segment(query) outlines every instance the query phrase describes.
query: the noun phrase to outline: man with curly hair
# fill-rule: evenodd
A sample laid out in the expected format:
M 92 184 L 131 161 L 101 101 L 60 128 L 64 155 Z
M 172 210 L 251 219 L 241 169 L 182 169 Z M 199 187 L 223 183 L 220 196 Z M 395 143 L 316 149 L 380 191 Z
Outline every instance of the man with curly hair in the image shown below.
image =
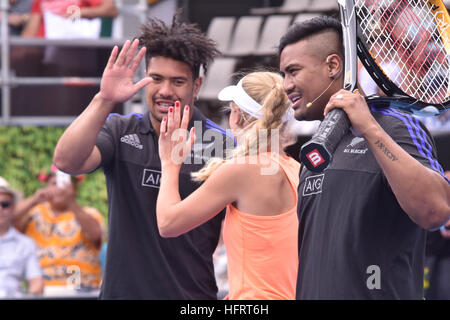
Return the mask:
M 164 239 L 159 234 L 156 218 L 156 205 L 161 175 L 161 165 L 158 153 L 158 139 L 161 121 L 173 108 L 176 101 L 180 101 L 181 111 L 187 107 L 190 112 L 190 128 L 195 125 L 197 130 L 215 130 L 220 137 L 225 138 L 225 132 L 199 112 L 193 105 L 202 83 L 199 70 L 202 65 L 205 70 L 208 65 L 219 53 L 213 41 L 205 36 L 193 25 L 182 23 L 177 12 L 170 27 L 159 20 L 151 20 L 143 28 L 139 39 L 126 42 L 120 52 L 118 46 L 113 49 L 102 78 L 100 91 L 85 110 L 69 127 L 60 139 L 55 150 L 54 159 L 56 166 L 64 172 L 75 174 L 93 171 L 101 167 L 106 177 L 109 207 L 109 237 L 105 271 L 100 298 L 111 299 L 216 299 L 217 292 L 212 257 L 218 242 L 223 214 L 179 237 Z M 124 116 L 111 113 L 115 103 L 126 101 L 144 87 L 148 111 L 143 114 L 131 114 Z M 181 170 L 180 187 L 182 199 L 199 187 L 190 178 L 190 172 L 199 170 L 207 159 L 203 156 L 199 163 L 192 153 L 190 164 L 184 163 Z M 146 60 L 146 77 L 135 84 L 132 79 L 144 55 Z M 199 144 L 200 149 L 224 143 L 225 139 L 211 143 Z

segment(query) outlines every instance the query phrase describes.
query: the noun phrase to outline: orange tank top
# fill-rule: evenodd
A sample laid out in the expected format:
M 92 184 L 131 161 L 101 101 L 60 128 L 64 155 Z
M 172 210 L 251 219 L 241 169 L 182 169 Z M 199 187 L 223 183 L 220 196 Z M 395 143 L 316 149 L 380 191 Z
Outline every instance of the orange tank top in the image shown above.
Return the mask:
M 227 254 L 228 266 L 229 293 L 228 298 L 232 300 L 278 300 L 295 299 L 295 295 L 298 265 L 298 228 L 297 205 L 298 200 L 297 191 L 299 180 L 300 163 L 291 158 L 273 153 L 269 155 L 272 160 L 278 163 L 283 170 L 291 186 L 292 193 L 295 198 L 295 205 L 288 211 L 281 214 L 270 216 L 259 216 L 242 212 L 229 203 L 224 224 L 223 236 Z

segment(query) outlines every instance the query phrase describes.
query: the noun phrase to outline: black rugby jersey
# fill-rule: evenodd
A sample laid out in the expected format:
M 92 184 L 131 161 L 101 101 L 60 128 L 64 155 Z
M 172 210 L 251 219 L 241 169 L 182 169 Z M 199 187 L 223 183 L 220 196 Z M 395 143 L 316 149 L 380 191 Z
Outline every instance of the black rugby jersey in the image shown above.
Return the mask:
M 143 114 L 132 114 L 125 116 L 114 114 L 109 116 L 97 139 L 97 144 L 102 156 L 101 166 L 106 177 L 109 211 L 109 232 L 106 265 L 101 291 L 101 298 L 106 299 L 216 299 L 217 290 L 212 259 L 212 255 L 218 242 L 224 211 L 209 221 L 185 234 L 175 238 L 162 238 L 159 234 L 156 218 L 156 205 L 161 175 L 161 167 L 158 151 L 158 136 L 152 127 L 148 111 Z M 195 126 L 197 138 L 189 160 L 191 164 L 182 164 L 180 176 L 180 193 L 182 200 L 195 190 L 199 185 L 191 180 L 190 173 L 201 169 L 207 159 L 214 154 L 220 156 L 226 142 L 226 132 L 195 109 L 189 127 Z
M 411 220 L 399 205 L 382 171 L 365 140 L 349 132 L 340 143 L 333 156 L 333 160 L 329 168 L 319 175 L 304 168 L 300 174 L 299 197 L 299 268 L 297 291 L 297 299 L 423 299 L 424 252 L 426 232 Z M 371 109 L 374 117 L 387 133 L 406 151 L 421 163 L 443 175 L 443 171 L 437 160 L 433 140 L 425 127 L 415 117 L 396 110 Z

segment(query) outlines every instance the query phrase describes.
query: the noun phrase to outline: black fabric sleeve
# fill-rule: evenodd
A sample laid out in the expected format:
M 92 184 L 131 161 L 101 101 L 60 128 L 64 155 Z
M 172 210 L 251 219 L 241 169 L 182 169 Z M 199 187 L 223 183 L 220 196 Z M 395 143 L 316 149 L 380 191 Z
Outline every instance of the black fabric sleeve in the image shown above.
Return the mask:
M 437 159 L 437 150 L 433 139 L 427 128 L 424 125 L 417 117 L 402 113 L 396 113 L 392 115 L 397 119 L 395 127 L 393 128 L 391 137 L 409 154 L 423 165 L 439 173 L 442 177 L 448 181 L 445 177 L 443 169 Z
M 113 130 L 111 129 L 112 125 L 113 119 L 108 119 L 102 128 L 98 136 L 96 141 L 96 145 L 101 153 L 101 162 L 100 167 L 107 168 L 112 161 L 115 151 L 115 145 L 114 141 Z

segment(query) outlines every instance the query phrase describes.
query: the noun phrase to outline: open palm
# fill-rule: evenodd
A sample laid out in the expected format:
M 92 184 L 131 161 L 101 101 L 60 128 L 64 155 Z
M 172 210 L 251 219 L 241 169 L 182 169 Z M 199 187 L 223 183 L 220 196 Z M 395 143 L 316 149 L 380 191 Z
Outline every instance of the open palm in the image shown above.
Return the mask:
M 178 100 L 175 104 L 175 108 L 170 107 L 166 118 L 165 116 L 161 123 L 159 139 L 159 154 L 162 166 L 169 165 L 174 165 L 180 167 L 190 152 L 195 141 L 195 127 L 192 127 L 188 135 L 189 111 L 189 106 L 184 107 L 182 118 L 180 119 L 181 115 L 180 108 L 180 103 Z
M 100 87 L 100 93 L 104 99 L 114 102 L 123 102 L 129 99 L 134 95 L 142 88 L 147 85 L 153 80 L 149 76 L 135 83 L 134 82 L 134 76 L 139 65 L 146 51 L 145 47 L 141 48 L 136 56 L 135 56 L 139 43 L 137 39 L 132 42 L 127 40 L 119 53 L 119 49 L 116 45 L 112 51 L 106 67 L 103 74 Z

